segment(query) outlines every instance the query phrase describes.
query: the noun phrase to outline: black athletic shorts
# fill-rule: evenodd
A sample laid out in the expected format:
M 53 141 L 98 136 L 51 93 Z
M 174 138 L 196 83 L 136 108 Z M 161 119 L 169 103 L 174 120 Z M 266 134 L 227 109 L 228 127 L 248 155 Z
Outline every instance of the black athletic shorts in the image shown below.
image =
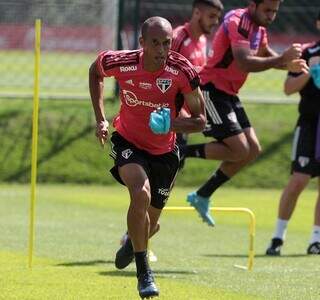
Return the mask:
M 315 148 L 316 142 L 317 124 L 318 120 L 317 117 L 312 118 L 303 116 L 300 116 L 297 122 L 293 141 L 292 152 L 292 163 L 291 172 L 295 172 L 307 174 L 313 177 L 317 177 L 320 176 L 320 163 L 315 160 Z
M 178 170 L 179 164 L 179 151 L 176 145 L 175 149 L 171 152 L 160 155 L 153 155 L 143 150 L 139 149 L 125 139 L 117 132 L 113 132 L 111 139 L 112 147 L 110 155 L 114 160 L 114 166 L 110 171 L 115 179 L 122 184 L 124 184 L 119 175 L 118 171 L 118 167 L 120 167 L 130 163 L 135 163 L 140 165 L 145 171 L 149 179 L 151 191 L 151 205 L 156 208 L 161 209 L 164 207 L 168 198 Z
M 251 125 L 246 113 L 238 97 L 233 95 L 228 94 L 218 89 L 211 83 L 207 83 L 206 85 L 200 86 L 204 97 L 207 117 L 207 122 L 205 130 L 203 132 L 204 136 L 208 137 L 212 137 L 219 141 L 232 136 L 237 135 L 243 132 L 243 129 L 251 127 Z

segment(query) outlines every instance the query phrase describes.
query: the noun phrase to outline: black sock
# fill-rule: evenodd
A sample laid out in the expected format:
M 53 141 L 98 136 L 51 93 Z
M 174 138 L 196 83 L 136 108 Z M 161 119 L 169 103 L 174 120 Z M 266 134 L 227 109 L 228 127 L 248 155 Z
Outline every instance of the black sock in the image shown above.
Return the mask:
M 201 158 L 205 158 L 205 144 L 197 144 L 193 145 L 188 145 L 184 147 L 181 147 L 184 149 L 182 150 L 185 155 L 185 157 L 192 157 Z
M 142 274 L 146 273 L 150 269 L 147 256 L 147 250 L 140 252 L 135 252 L 135 259 L 137 272 L 137 276 L 138 278 L 140 274 Z
M 216 189 L 222 185 L 230 179 L 227 175 L 225 175 L 219 168 L 209 179 L 205 184 L 198 189 L 197 194 L 202 197 L 210 197 Z

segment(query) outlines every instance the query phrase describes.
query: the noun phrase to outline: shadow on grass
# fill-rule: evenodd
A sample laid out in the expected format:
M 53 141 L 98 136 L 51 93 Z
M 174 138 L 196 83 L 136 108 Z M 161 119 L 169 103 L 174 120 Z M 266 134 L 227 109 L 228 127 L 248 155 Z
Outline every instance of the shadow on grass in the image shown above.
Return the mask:
M 113 270 L 115 271 L 110 271 L 98 272 L 99 275 L 104 276 L 124 277 L 136 277 L 136 272 L 134 271 L 129 271 Z M 170 275 L 168 274 L 175 275 L 195 275 L 195 273 L 191 271 L 170 270 L 157 270 L 155 271 L 154 272 L 155 276 L 160 277 L 165 277 L 161 275 Z
M 284 145 L 290 143 L 292 139 L 292 132 L 290 132 L 284 134 L 276 140 L 274 141 L 270 144 L 267 147 L 262 153 L 256 160 L 254 163 L 256 164 L 266 160 L 267 159 L 279 150 Z
M 309 256 L 306 254 L 283 254 L 280 256 L 271 256 L 263 254 L 257 254 L 253 257 L 258 258 L 291 258 L 304 257 Z M 249 256 L 245 254 L 205 254 L 202 256 L 206 257 L 219 258 L 246 258 Z
M 107 260 L 93 260 L 91 261 L 85 261 L 71 262 L 61 263 L 54 266 L 58 266 L 73 267 L 84 266 L 94 266 L 104 264 L 114 264 L 114 261 L 110 260 L 106 261 Z
M 88 113 L 87 122 L 83 121 L 83 125 L 81 131 L 74 133 L 70 134 L 68 130 L 78 122 L 76 118 L 77 114 L 75 113 L 69 116 L 65 119 L 60 121 L 58 128 L 54 130 L 51 128 L 44 128 L 48 133 L 48 137 L 51 143 L 48 152 L 39 156 L 38 161 L 38 166 L 40 166 L 48 161 L 58 155 L 75 142 L 87 135 L 93 132 L 94 128 L 91 123 L 91 118 Z M 4 181 L 18 181 L 27 174 L 30 173 L 31 168 L 30 164 L 23 167 L 23 165 L 30 150 L 31 130 L 29 130 L 29 137 L 25 140 L 24 153 L 21 157 L 20 162 L 21 160 L 20 167 L 11 174 L 3 178 Z M 12 145 L 15 146 L 15 140 L 13 139 Z M 30 119 L 27 123 L 31 123 Z M 8 151 L 12 151 L 10 147 Z

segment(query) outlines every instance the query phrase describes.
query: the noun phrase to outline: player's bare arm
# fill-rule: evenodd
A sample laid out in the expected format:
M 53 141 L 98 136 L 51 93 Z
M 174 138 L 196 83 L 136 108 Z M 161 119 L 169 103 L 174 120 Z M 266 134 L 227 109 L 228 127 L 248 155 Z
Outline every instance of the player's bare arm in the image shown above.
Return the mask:
M 243 72 L 259 72 L 267 70 L 273 68 L 282 68 L 291 70 L 295 72 L 299 72 L 303 70 L 306 66 L 304 60 L 299 60 L 302 52 L 301 45 L 299 44 L 294 44 L 279 55 L 275 53 L 270 47 L 265 47 L 259 50 L 258 55 L 252 55 L 250 49 L 243 47 L 236 46 L 232 48 L 233 55 L 238 66 Z
M 311 77 L 309 71 L 310 71 L 308 66 L 307 66 L 305 71 L 300 74 L 301 75 L 295 77 L 289 75 L 286 80 L 284 86 L 284 90 L 285 94 L 290 95 L 298 92 L 302 90 L 305 86 Z M 320 63 L 320 57 L 311 57 L 309 60 L 308 65 L 311 67 L 316 64 Z
M 287 70 L 291 72 L 297 73 L 302 72 L 306 74 L 310 71 L 304 59 L 298 58 L 300 59 L 294 59 L 285 64 L 279 65 L 274 68 L 278 69 Z M 265 57 L 276 57 L 280 55 L 270 47 L 268 45 L 259 49 L 258 56 Z M 287 54 L 294 49 L 295 45 L 297 45 L 301 48 L 300 44 L 294 44 L 288 48 L 282 55 Z
M 286 95 L 290 95 L 298 92 L 303 89 L 303 88 L 307 83 L 309 81 L 310 77 L 309 73 L 302 73 L 302 74 L 296 77 L 291 76 L 289 75 L 286 79 L 284 86 L 284 91 Z
M 290 95 L 298 92 L 302 90 L 310 79 L 309 67 L 307 67 L 306 72 L 304 72 L 298 76 L 294 77 L 289 75 L 286 80 L 284 86 L 284 90 L 285 94 Z M 308 63 L 310 67 L 320 62 L 320 57 L 311 57 Z
M 109 133 L 108 128 L 108 122 L 105 117 L 104 106 L 104 101 L 103 92 L 104 84 L 103 77 L 98 73 L 97 68 L 96 61 L 91 66 L 89 70 L 89 87 L 91 99 L 95 115 L 96 121 L 96 135 L 101 143 L 102 145 L 106 141 Z
M 184 94 L 184 98 L 187 104 L 190 111 L 191 117 L 186 117 L 180 116 L 172 121 L 171 129 L 176 132 L 184 132 L 189 133 L 198 132 L 204 130 L 206 122 L 206 119 L 203 96 L 199 88 L 198 88 L 190 93 Z

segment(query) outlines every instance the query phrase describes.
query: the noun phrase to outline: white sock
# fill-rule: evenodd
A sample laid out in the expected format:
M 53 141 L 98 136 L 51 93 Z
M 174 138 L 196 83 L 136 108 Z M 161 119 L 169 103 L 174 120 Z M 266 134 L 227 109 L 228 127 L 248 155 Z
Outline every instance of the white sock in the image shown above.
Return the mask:
M 312 244 L 316 242 L 320 242 L 320 226 L 314 225 L 313 228 L 312 235 L 310 240 L 310 244 Z
M 288 222 L 288 220 L 279 219 L 279 217 L 277 220 L 276 229 L 273 236 L 275 238 L 280 238 L 283 242 L 285 239 L 286 233 Z

